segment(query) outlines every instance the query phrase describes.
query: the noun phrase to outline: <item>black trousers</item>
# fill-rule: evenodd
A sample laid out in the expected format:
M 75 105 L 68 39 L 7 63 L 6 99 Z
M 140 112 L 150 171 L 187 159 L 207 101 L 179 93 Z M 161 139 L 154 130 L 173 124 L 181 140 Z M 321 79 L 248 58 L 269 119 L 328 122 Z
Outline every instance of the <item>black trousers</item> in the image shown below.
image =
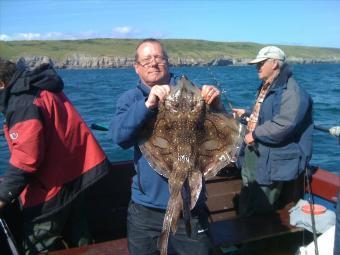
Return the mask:
M 131 201 L 128 210 L 127 224 L 128 244 L 130 255 L 155 255 L 159 254 L 158 241 L 161 233 L 165 211 L 151 208 L 135 203 Z M 197 212 L 197 214 L 192 216 L 191 222 L 192 226 L 192 232 L 190 236 L 187 233 L 185 226 L 184 220 L 180 219 L 178 223 L 178 228 L 176 234 L 174 235 L 170 233 L 168 248 L 168 254 L 171 255 L 175 254 L 180 255 L 205 255 L 212 254 L 213 248 L 210 240 L 208 236 L 208 214 L 203 208 Z
M 85 199 L 84 194 L 80 194 L 75 200 L 56 213 L 36 222 L 32 222 L 28 221 L 24 222 L 24 235 L 23 244 L 24 254 L 29 255 L 40 254 L 44 254 L 50 251 L 69 248 L 71 247 L 84 246 L 92 243 L 92 239 L 85 214 Z

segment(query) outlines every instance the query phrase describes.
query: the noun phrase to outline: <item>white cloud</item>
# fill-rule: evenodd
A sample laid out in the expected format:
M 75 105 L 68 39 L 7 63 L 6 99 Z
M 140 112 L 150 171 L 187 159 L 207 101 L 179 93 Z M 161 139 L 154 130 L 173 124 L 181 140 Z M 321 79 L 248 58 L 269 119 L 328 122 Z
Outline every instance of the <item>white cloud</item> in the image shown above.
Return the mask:
M 90 32 L 83 33 L 71 34 L 67 34 L 59 32 L 50 32 L 42 34 L 40 33 L 32 33 L 28 32 L 30 33 L 18 33 L 9 35 L 5 34 L 0 34 L 0 40 L 4 41 L 23 40 L 70 40 L 81 39 L 94 38 L 95 36 L 94 32 L 88 33 Z
M 119 27 L 114 27 L 112 30 L 112 38 L 134 38 L 138 37 L 138 30 L 135 29 L 129 26 L 117 26 Z
M 113 28 L 113 32 L 115 33 L 122 34 L 128 34 L 132 32 L 134 30 L 131 27 L 127 26 L 123 26 L 121 27 L 117 27 Z
M 50 32 L 48 33 L 43 37 L 54 39 L 55 38 L 61 38 L 63 37 L 63 33 L 57 32 Z
M 55 32 L 53 31 L 45 33 L 37 33 L 29 32 L 25 33 L 5 34 L 0 34 L 0 41 L 27 40 L 75 40 L 79 39 L 102 38 L 134 38 L 143 37 L 140 32 L 136 29 L 129 26 L 117 26 L 112 29 L 109 33 L 99 33 L 93 30 L 78 32 L 80 33 L 69 33 Z
M 20 33 L 18 35 L 17 33 L 17 37 L 20 39 L 18 40 L 39 40 L 41 38 L 41 34 L 37 33 Z
M 0 41 L 9 41 L 10 40 L 10 36 L 9 36 L 5 34 L 0 34 Z

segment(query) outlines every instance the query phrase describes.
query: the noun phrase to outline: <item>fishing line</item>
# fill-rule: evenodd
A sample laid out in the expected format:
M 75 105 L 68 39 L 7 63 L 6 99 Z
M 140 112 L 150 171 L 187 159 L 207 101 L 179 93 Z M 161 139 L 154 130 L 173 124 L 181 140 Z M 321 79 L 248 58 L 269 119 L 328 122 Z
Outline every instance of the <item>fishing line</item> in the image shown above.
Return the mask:
M 239 131 L 238 129 L 239 135 L 238 142 L 235 144 L 232 155 L 233 155 L 233 159 L 230 161 L 235 163 L 236 161 L 242 146 L 244 137 L 246 133 L 246 125 L 244 125 L 244 121 L 242 117 L 240 117 L 236 114 L 234 114 L 234 118 L 239 121 L 242 125 L 239 125 Z M 226 89 L 222 89 L 222 87 L 215 74 L 212 69 L 208 65 L 207 69 L 214 82 L 216 86 L 221 92 L 221 98 L 222 102 L 226 100 L 227 104 L 231 111 L 232 114 L 233 112 L 233 107 L 231 102 L 227 96 L 227 91 Z M 251 144 L 253 145 L 249 145 L 249 148 L 253 151 L 254 151 L 257 156 L 259 156 L 259 152 L 255 143 Z
M 209 73 L 212 78 L 214 83 L 221 92 L 221 96 L 223 101 L 224 99 L 227 103 L 227 104 L 231 111 L 232 112 L 233 107 L 230 100 L 228 99 L 227 94 L 227 90 L 222 89 L 222 86 L 216 77 L 215 73 L 213 71 L 210 67 L 209 65 L 207 68 Z

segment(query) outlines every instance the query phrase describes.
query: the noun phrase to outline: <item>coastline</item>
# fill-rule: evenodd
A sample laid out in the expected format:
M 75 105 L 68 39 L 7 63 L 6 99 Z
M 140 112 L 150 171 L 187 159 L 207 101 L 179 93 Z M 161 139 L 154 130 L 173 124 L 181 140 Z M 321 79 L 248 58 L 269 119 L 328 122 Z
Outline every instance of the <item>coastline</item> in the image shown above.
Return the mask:
M 13 61 L 16 61 L 21 58 L 32 68 L 42 63 L 52 63 L 56 69 L 89 69 L 112 68 L 128 68 L 133 66 L 135 49 L 140 41 L 139 39 L 87 39 L 85 40 L 45 40 L 13 41 L 0 41 L 0 56 Z M 164 39 L 161 40 L 168 52 L 170 65 L 176 67 L 222 66 L 242 66 L 247 64 L 257 53 L 259 49 L 266 45 L 249 42 L 219 42 L 202 40 L 184 39 Z M 307 46 L 277 45 L 286 52 L 288 63 L 301 64 L 330 63 L 340 63 L 340 48 L 311 47 Z
M 45 56 L 25 56 L 12 61 L 22 61 L 30 68 L 34 68 L 44 63 L 49 63 L 58 69 L 95 69 L 118 68 L 129 68 L 134 66 L 134 58 L 128 57 L 95 56 L 83 55 L 77 55 L 75 56 L 67 57 L 63 59 L 55 59 Z M 170 66 L 177 67 L 205 67 L 214 66 L 246 66 L 251 59 L 249 58 L 236 58 L 220 57 L 209 60 L 192 58 L 169 58 Z M 340 64 L 340 58 L 306 58 L 291 57 L 287 58 L 287 63 L 294 64 Z

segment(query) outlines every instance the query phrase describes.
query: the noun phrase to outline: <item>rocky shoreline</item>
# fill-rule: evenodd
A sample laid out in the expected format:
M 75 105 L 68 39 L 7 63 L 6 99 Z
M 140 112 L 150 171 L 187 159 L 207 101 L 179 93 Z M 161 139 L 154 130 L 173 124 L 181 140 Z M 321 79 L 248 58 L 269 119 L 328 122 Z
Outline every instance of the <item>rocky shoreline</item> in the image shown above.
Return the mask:
M 70 56 L 63 59 L 54 59 L 44 56 L 29 56 L 23 57 L 19 60 L 23 62 L 30 68 L 33 68 L 43 63 L 49 63 L 58 69 L 89 69 L 112 68 L 125 68 L 132 67 L 135 59 L 127 57 L 121 57 L 99 56 L 76 55 L 74 56 Z M 184 66 L 242 66 L 247 64 L 250 59 L 244 58 L 240 58 L 220 57 L 209 61 L 202 59 L 187 58 L 170 58 L 169 61 L 171 66 L 179 67 Z M 290 63 L 299 64 L 331 63 L 340 63 L 340 58 L 324 59 L 308 59 L 293 57 L 291 57 L 286 60 Z

